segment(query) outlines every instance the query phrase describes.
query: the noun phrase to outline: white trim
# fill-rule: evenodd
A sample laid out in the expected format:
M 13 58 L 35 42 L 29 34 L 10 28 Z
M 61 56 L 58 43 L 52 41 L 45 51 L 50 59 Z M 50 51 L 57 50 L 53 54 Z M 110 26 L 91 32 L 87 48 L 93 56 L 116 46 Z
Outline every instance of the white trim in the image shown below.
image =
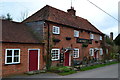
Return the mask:
M 69 53 L 69 66 L 71 66 L 71 55 L 73 55 Z
M 103 55 L 103 49 L 102 48 L 98 49 L 100 50 L 100 55 Z
M 74 57 L 74 50 L 73 53 L 73 58 L 79 58 L 79 48 L 75 48 L 73 49 L 78 51 L 78 56 L 76 57 Z
M 90 33 L 90 39 L 94 39 L 94 34 Z
M 20 63 L 20 49 L 5 49 L 5 64 L 16 64 Z M 7 50 L 12 50 L 12 62 L 11 63 L 7 63 Z M 14 62 L 14 50 L 18 50 L 19 52 L 19 61 L 18 62 Z
M 40 49 L 28 49 L 28 72 L 30 67 L 29 65 L 30 61 L 29 63 L 29 51 L 32 50 L 38 50 L 38 71 L 40 68 Z
M 55 48 L 51 50 L 51 60 L 53 61 L 61 59 L 60 58 L 60 49 L 56 48 Z M 58 50 L 58 59 L 52 59 L 52 50 Z
M 56 26 L 53 26 L 52 32 L 54 33 L 52 34 L 60 34 L 60 27 Z M 54 30 L 55 28 L 55 32 Z
M 100 40 L 102 40 L 102 36 L 100 36 Z
M 75 30 L 74 31 L 74 37 L 79 37 L 79 31 Z
M 94 56 L 94 49 L 92 48 L 90 48 L 89 51 L 90 56 Z M 92 55 L 91 53 L 92 50 Z

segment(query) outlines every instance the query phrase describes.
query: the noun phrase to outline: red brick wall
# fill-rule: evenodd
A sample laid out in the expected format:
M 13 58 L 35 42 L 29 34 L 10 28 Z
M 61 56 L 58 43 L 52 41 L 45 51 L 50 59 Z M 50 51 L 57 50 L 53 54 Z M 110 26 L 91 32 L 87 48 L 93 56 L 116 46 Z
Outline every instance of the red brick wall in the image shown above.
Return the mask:
M 43 44 L 22 44 L 8 43 L 3 43 L 2 46 L 2 72 L 3 76 L 5 76 L 10 75 L 23 73 L 29 71 L 29 68 L 28 59 L 29 61 L 28 56 L 28 49 L 40 49 L 40 69 L 43 69 L 44 65 L 43 56 L 42 57 L 43 53 Z M 10 65 L 5 65 L 5 49 L 20 49 L 20 64 Z
M 72 48 L 79 48 L 80 51 L 79 58 L 76 59 L 79 60 L 83 59 L 84 56 L 87 56 L 88 58 L 89 54 L 89 48 L 101 48 L 101 46 L 99 38 L 100 35 L 99 34 L 95 34 L 93 33 L 95 37 L 95 38 L 96 39 L 92 41 L 92 44 L 89 44 L 88 47 L 83 48 L 81 43 L 76 43 L 76 38 L 74 36 L 74 30 L 76 30 L 76 29 L 68 27 L 61 25 L 59 25 L 51 23 L 49 24 L 50 30 L 50 36 L 49 41 L 50 39 L 50 45 L 52 45 L 52 48 L 59 48 L 61 50 L 63 48 L 71 47 L 72 44 Z M 83 32 L 79 32 L 79 38 L 88 39 L 90 39 L 90 33 L 89 33 L 85 31 L 81 31 Z M 54 35 L 52 32 L 52 28 L 53 26 L 57 26 L 60 27 L 60 35 Z M 62 40 L 60 42 L 56 43 L 55 43 L 52 41 L 54 37 L 55 38 Z M 48 27 L 45 27 L 44 30 L 45 32 L 49 32 L 47 31 Z M 66 40 L 66 37 L 71 37 L 71 40 Z M 57 63 L 59 63 L 59 61 L 53 61 L 54 64 L 53 65 Z M 95 40 L 97 40 L 98 40 L 98 43 L 95 43 Z M 99 58 L 101 57 L 100 55 Z M 47 37 L 47 34 L 46 35 Z M 99 52 L 98 53 L 99 55 Z

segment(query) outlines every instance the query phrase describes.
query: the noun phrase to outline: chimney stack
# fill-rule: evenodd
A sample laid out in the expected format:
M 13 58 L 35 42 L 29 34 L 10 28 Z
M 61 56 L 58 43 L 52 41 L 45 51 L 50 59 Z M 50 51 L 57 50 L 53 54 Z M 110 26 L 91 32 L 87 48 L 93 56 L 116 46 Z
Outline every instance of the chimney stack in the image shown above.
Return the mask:
M 67 11 L 70 15 L 75 16 L 76 16 L 76 10 L 74 10 L 74 7 L 70 7 L 72 8 L 67 10 Z
M 113 40 L 113 32 L 111 32 L 110 35 L 110 39 Z

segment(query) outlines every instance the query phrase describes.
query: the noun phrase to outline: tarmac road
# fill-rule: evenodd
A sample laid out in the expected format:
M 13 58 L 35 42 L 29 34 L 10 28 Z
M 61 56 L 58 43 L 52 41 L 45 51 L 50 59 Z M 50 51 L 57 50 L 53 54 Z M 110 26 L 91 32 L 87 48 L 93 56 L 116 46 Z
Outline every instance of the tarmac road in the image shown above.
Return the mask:
M 8 79 L 10 80 L 10 78 L 18 78 L 16 79 L 20 78 L 20 80 L 22 80 L 23 77 L 23 80 L 27 80 L 24 78 L 30 78 L 28 79 L 32 78 L 34 80 L 38 80 L 36 79 L 41 80 L 55 80 L 53 79 L 60 80 L 64 80 L 62 79 L 67 80 L 117 80 L 114 78 L 118 78 L 118 64 L 115 64 L 111 65 L 103 67 L 90 70 L 76 73 L 65 76 L 61 76 L 54 73 L 44 73 L 33 75 L 23 75 L 13 76 Z M 105 79 L 105 78 L 109 78 L 110 79 Z M 88 79 L 91 78 L 93 79 Z M 67 79 L 68 78 L 70 79 Z M 74 79 L 75 78 L 77 79 Z

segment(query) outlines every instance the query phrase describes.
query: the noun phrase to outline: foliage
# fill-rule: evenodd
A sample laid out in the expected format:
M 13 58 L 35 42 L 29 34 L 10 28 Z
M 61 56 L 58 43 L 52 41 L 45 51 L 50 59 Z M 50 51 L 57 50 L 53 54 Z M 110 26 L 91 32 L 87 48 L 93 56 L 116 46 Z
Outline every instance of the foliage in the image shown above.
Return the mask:
M 110 37 L 106 35 L 105 39 L 106 43 L 110 45 L 114 45 L 113 41 L 109 38 Z
M 61 76 L 72 74 L 77 72 L 73 70 L 72 70 L 68 72 L 58 73 L 59 75 L 63 75 Z
M 50 70 L 52 72 L 60 73 L 63 72 L 69 72 L 73 69 L 71 67 L 67 66 L 63 66 L 59 67 L 51 67 Z
M 8 12 L 6 16 L 3 16 L 5 15 L 0 16 L 0 20 L 1 19 L 12 21 L 13 19 L 9 13 Z
M 116 45 L 120 46 L 120 33 L 115 39 L 114 41 Z
M 83 71 L 89 70 L 93 69 L 106 66 L 109 65 L 115 64 L 119 62 L 111 62 L 109 63 L 103 64 L 99 64 L 92 66 L 84 67 L 79 70 Z
M 86 43 L 82 44 L 82 47 L 87 47 L 88 45 L 89 44 L 84 44 Z

